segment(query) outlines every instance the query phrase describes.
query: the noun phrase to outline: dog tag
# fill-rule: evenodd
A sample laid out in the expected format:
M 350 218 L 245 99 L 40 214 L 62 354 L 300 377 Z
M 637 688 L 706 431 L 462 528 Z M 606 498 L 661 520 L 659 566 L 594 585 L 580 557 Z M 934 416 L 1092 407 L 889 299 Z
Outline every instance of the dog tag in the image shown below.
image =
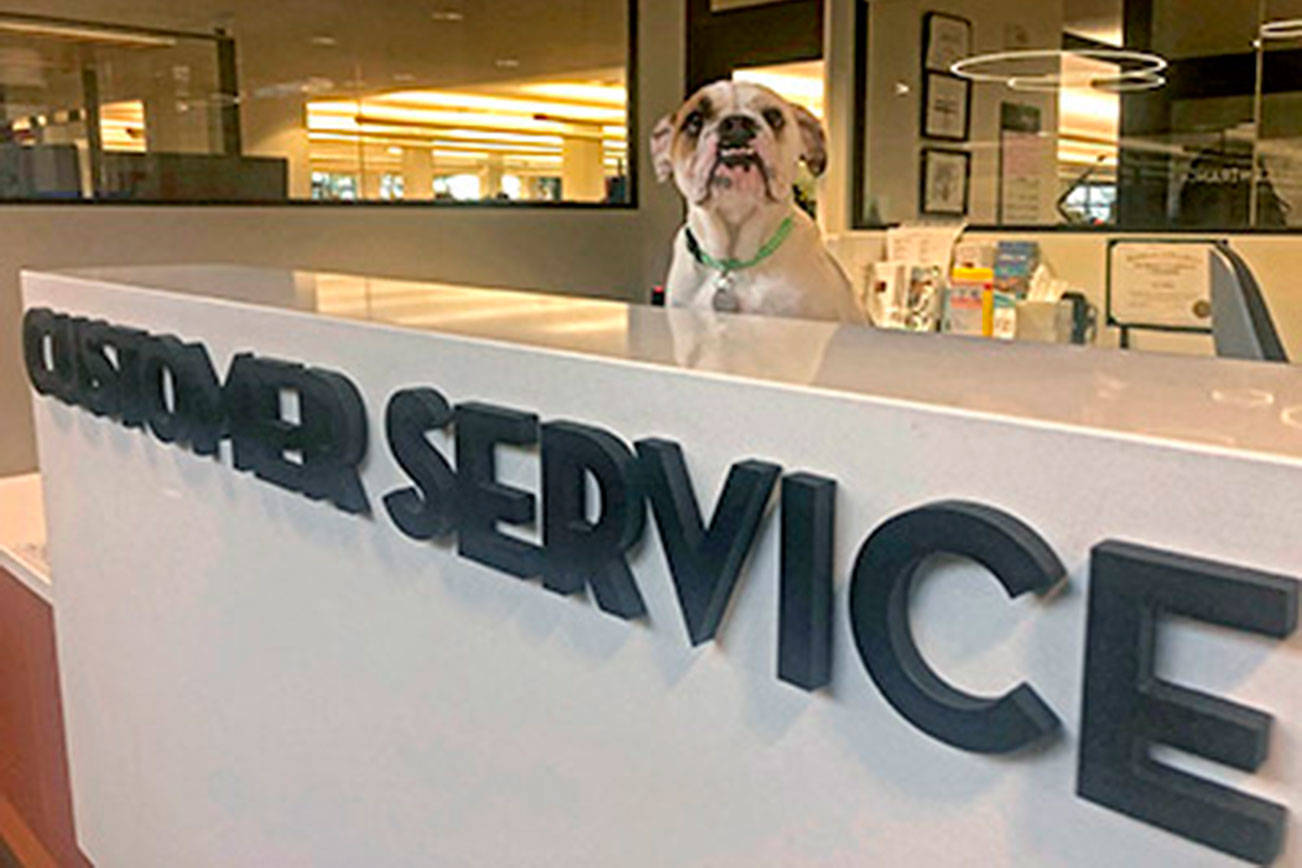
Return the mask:
M 740 303 L 734 291 L 734 279 L 730 274 L 724 273 L 715 281 L 715 293 L 712 300 L 713 308 L 719 312 L 738 312 L 740 308 Z

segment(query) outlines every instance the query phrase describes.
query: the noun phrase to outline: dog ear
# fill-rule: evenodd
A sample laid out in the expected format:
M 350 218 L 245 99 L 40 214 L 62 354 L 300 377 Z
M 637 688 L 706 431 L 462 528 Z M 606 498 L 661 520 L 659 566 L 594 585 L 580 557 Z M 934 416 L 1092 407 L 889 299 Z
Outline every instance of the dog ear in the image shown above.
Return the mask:
M 800 131 L 803 149 L 801 155 L 813 175 L 820 176 L 826 171 L 828 160 L 826 134 L 819 119 L 803 106 L 792 105 L 792 110 Z
M 671 151 L 676 117 L 676 113 L 671 113 L 660 120 L 654 127 L 650 141 L 651 152 L 655 173 L 658 181 L 662 183 L 668 180 L 673 174 L 673 167 Z

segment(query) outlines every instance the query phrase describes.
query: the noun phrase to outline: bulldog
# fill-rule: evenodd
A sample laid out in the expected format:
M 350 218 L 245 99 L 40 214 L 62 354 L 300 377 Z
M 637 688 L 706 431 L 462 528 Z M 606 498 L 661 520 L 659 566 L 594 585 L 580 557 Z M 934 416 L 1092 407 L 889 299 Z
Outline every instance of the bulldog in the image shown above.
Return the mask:
M 827 163 L 826 135 L 818 119 L 806 109 L 790 103 L 768 88 L 750 83 L 720 81 L 702 88 L 677 111 L 657 122 L 650 145 L 657 176 L 662 183 L 672 178 L 688 205 L 687 221 L 677 235 L 665 293 L 668 306 L 851 322 L 865 322 L 846 274 L 824 246 L 817 224 L 796 205 L 793 186 L 801 159 L 815 176 L 822 175 Z

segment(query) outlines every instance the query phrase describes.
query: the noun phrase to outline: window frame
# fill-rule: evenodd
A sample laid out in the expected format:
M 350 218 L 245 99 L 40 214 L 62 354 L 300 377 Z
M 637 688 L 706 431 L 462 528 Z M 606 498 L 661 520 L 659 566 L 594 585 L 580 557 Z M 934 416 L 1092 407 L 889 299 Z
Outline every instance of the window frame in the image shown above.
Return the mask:
M 359 198 L 355 200 L 314 200 L 310 198 L 262 199 L 159 199 L 53 198 L 49 199 L 0 197 L 0 206 L 41 207 L 94 207 L 291 208 L 466 209 L 478 210 L 559 211 L 635 211 L 639 209 L 641 148 L 639 116 L 639 37 L 638 0 L 626 0 L 627 13 L 626 56 L 626 127 L 628 131 L 627 172 L 627 196 L 624 202 L 531 201 L 489 200 L 461 201 L 435 200 L 391 200 Z M 231 37 L 219 29 L 213 33 L 183 32 L 131 26 L 130 31 L 213 41 L 218 45 L 220 86 L 235 86 L 225 77 L 234 67 L 236 45 Z M 234 143 L 238 147 L 240 126 L 235 125 Z M 229 147 L 232 141 L 230 132 L 226 130 L 224 146 Z M 49 16 L 32 16 L 47 20 L 55 20 Z

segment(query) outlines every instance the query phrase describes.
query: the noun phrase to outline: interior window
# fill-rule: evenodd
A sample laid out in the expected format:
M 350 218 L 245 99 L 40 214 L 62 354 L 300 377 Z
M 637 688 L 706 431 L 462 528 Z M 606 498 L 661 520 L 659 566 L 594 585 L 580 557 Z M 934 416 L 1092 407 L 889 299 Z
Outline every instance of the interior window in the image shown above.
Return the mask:
M 1049 0 L 1028 16 L 1025 3 L 946 2 L 943 6 L 921 0 L 876 0 L 861 5 L 861 49 L 867 58 L 858 104 L 864 115 L 858 225 L 890 224 L 934 217 L 962 218 L 977 225 L 1145 229 L 1279 229 L 1302 225 L 1302 174 L 1298 170 L 1299 112 L 1295 104 L 1302 96 L 1302 2 L 1291 0 L 1222 4 L 1212 16 L 1195 0 Z
M 97 0 L 10 5 L 0 19 L 0 199 L 67 199 L 105 201 L 436 201 L 442 198 L 532 204 L 563 202 L 627 205 L 633 201 L 628 139 L 631 0 L 550 0 L 544 4 L 488 0 L 419 3 L 403 0 L 367 7 L 331 0 L 291 8 L 279 3 L 197 0 L 167 4 L 123 4 Z M 440 190 L 437 178 L 475 178 Z

